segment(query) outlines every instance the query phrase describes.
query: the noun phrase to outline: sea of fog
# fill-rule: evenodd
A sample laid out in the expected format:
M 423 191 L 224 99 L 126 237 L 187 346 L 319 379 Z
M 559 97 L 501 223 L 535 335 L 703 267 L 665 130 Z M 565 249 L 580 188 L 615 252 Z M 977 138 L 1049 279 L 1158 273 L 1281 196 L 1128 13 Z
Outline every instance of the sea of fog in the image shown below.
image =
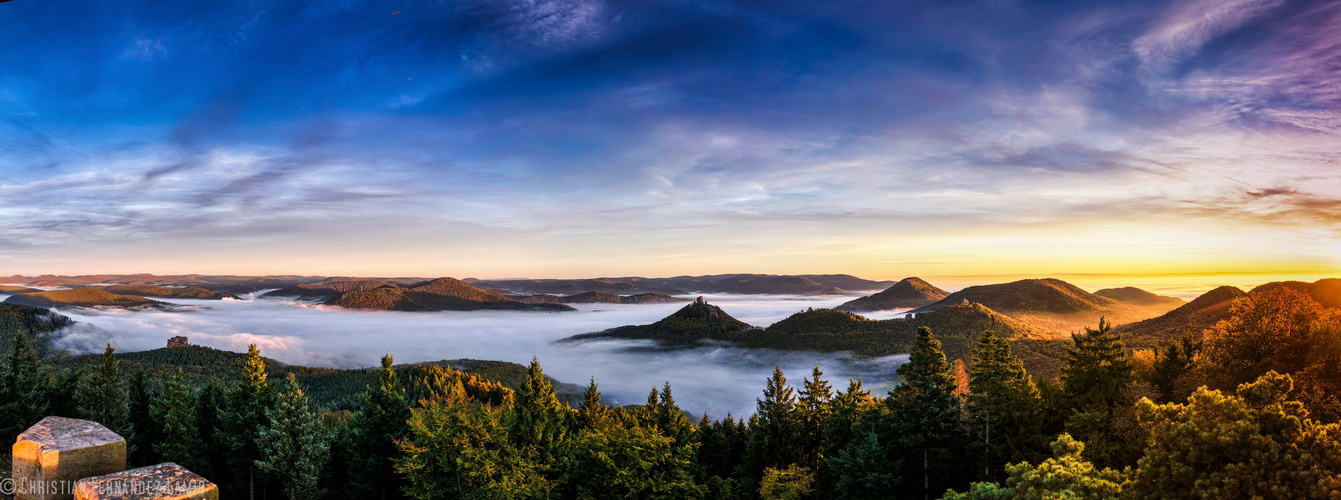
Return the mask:
M 183 312 L 66 309 L 58 311 L 80 323 L 58 333 L 57 346 L 79 352 L 100 352 L 108 342 L 122 352 L 162 348 L 170 336 L 187 336 L 192 344 L 245 353 L 248 344 L 256 344 L 264 355 L 289 364 L 340 368 L 375 367 L 381 355 L 390 352 L 398 363 L 467 358 L 528 363 L 536 355 L 547 374 L 562 382 L 584 385 L 593 376 L 606 397 L 619 404 L 643 403 L 650 389 L 670 381 L 677 403 L 687 411 L 720 417 L 730 412 L 738 416 L 750 415 L 775 364 L 780 366 L 797 388 L 817 363 L 836 390 L 846 387 L 848 377 L 862 377 L 875 394 L 885 393 L 907 355 L 871 358 L 842 353 L 786 352 L 718 347 L 668 351 L 649 350 L 650 341 L 606 340 L 556 344 L 554 340 L 623 325 L 652 323 L 683 307 L 684 303 L 629 305 L 605 304 L 578 304 L 578 311 L 557 313 L 501 311 L 449 312 L 360 312 L 290 300 L 249 298 L 241 301 L 165 300 L 194 308 Z M 754 325 L 765 326 L 810 307 L 833 307 L 853 297 L 709 295 L 705 297 L 736 318 Z M 885 312 L 874 317 L 899 317 L 897 312 Z

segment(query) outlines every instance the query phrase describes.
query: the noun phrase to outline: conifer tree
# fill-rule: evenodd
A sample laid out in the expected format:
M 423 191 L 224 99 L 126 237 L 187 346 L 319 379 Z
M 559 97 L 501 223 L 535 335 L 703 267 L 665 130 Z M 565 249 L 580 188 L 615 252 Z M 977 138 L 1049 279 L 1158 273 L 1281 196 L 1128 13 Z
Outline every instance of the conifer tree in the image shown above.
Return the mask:
M 598 429 L 603 423 L 609 415 L 609 407 L 601 401 L 602 395 L 592 377 L 584 393 L 582 402 L 578 410 L 578 426 L 582 429 Z
M 747 467 L 749 483 L 742 485 L 752 491 L 757 489 L 757 483 L 762 477 L 765 469 L 772 468 L 776 469 L 784 468 L 801 461 L 801 448 L 798 442 L 800 427 L 797 416 L 796 401 L 794 391 L 779 366 L 775 366 L 772 376 L 767 380 L 763 399 L 757 399 L 756 423 L 751 423 L 750 440 L 747 449 Z
M 159 393 L 152 401 L 150 411 L 154 423 L 159 431 L 159 440 L 153 444 L 154 450 L 164 461 L 176 463 L 190 470 L 203 470 L 205 465 L 201 452 L 203 446 L 194 412 L 195 399 L 190 389 L 181 382 L 181 374 L 180 369 L 173 377 L 165 381 Z
M 273 406 L 274 395 L 267 383 L 267 375 L 265 365 L 256 346 L 252 343 L 249 347 L 248 356 L 244 364 L 242 381 L 228 393 L 228 409 L 221 414 L 220 436 L 228 448 L 229 473 L 233 475 L 234 492 L 240 496 L 243 491 L 254 497 L 258 487 L 263 488 L 265 483 L 257 478 L 256 463 L 261 457 L 258 439 L 260 431 L 267 425 L 267 411 Z
M 50 385 L 48 394 L 46 398 L 49 403 L 47 415 L 71 418 L 84 418 L 79 409 L 79 401 L 81 392 L 85 390 L 86 382 L 84 369 L 80 367 L 65 371 L 57 376 Z
M 557 446 L 565 439 L 573 411 L 559 400 L 550 381 L 545 377 L 537 359 L 533 358 L 528 368 L 527 378 L 516 394 L 513 408 L 515 420 L 510 427 L 512 440 L 518 449 L 531 453 L 540 469 L 548 474 L 554 472 Z
M 962 478 L 958 471 L 964 463 L 963 436 L 960 425 L 960 407 L 958 398 L 954 393 L 957 387 L 957 382 L 941 349 L 941 344 L 928 327 L 922 327 L 907 361 L 896 370 L 902 378 L 901 383 L 891 390 L 884 403 L 889 412 L 881 427 L 880 441 L 886 444 L 894 454 L 893 459 L 901 461 L 903 482 L 899 486 L 903 496 L 929 498 L 933 492 L 937 493 L 958 485 L 956 479 Z
M 137 467 L 151 465 L 160 462 L 152 447 L 159 439 L 159 429 L 154 425 L 150 409 L 153 397 L 153 393 L 149 384 L 146 374 L 142 368 L 136 367 L 131 372 L 127 391 L 128 397 L 129 417 L 131 432 L 127 437 L 128 445 L 128 460 L 132 466 Z
M 1037 458 L 1033 456 L 1025 456 L 1030 448 L 1041 444 L 1041 431 L 1037 416 L 1039 408 L 1039 393 L 1029 378 L 1021 360 L 1013 354 L 1007 341 L 988 330 L 983 334 L 972 354 L 973 366 L 969 378 L 971 394 L 968 398 L 971 425 L 982 450 L 983 474 L 989 477 L 1002 475 L 1004 463 Z
M 279 482 L 284 493 L 290 500 L 318 498 L 323 492 L 317 487 L 322 470 L 327 461 L 330 441 L 323 427 L 320 415 L 313 409 L 309 400 L 293 374 L 289 373 L 283 390 L 278 396 L 276 403 L 265 412 L 267 423 L 256 436 L 261 457 L 256 461 L 256 466 Z
M 350 447 L 353 453 L 350 471 L 351 496 L 376 499 L 401 498 L 403 482 L 395 473 L 395 459 L 400 455 L 395 441 L 408 437 L 411 412 L 404 390 L 393 367 L 393 357 L 388 353 L 381 358 L 382 369 L 376 385 L 369 386 L 362 396 L 362 404 L 351 420 Z
M 1086 328 L 1084 334 L 1072 336 L 1075 346 L 1065 353 L 1061 376 L 1065 401 L 1071 411 L 1065 422 L 1065 428 L 1068 433 L 1085 443 L 1086 456 L 1097 465 L 1104 466 L 1127 465 L 1137 457 L 1127 456 L 1140 451 L 1124 445 L 1116 430 L 1118 426 L 1115 417 L 1119 410 L 1129 410 L 1134 400 L 1129 391 L 1129 387 L 1134 378 L 1133 368 L 1128 359 L 1125 348 L 1118 335 L 1111 333 L 1111 324 L 1101 318 L 1098 329 Z
M 681 446 L 687 444 L 691 439 L 693 431 L 693 426 L 675 402 L 672 393 L 670 384 L 667 380 L 664 385 L 659 397 L 653 417 L 654 425 L 662 434 L 675 440 L 675 446 Z
M 78 409 L 82 418 L 99 422 L 109 429 L 123 435 L 131 432 L 129 418 L 129 399 L 118 362 L 114 355 L 115 350 L 109 343 L 105 350 L 100 368 L 91 374 L 78 396 Z
M 49 391 L 46 378 L 41 372 L 38 358 L 26 335 L 21 332 L 15 334 L 4 372 L 0 376 L 0 417 L 0 439 L 5 443 L 13 443 L 19 434 L 45 417 L 47 402 L 44 397 Z
M 202 443 L 201 456 L 205 465 L 199 474 L 211 478 L 217 478 L 224 470 L 226 466 L 226 446 L 217 439 L 221 435 L 218 429 L 222 425 L 220 417 L 225 408 L 226 402 L 226 394 L 224 388 L 217 381 L 212 379 L 201 390 L 198 396 L 195 411 L 197 426 Z
M 858 426 L 869 413 L 880 408 L 880 403 L 863 387 L 861 378 L 850 379 L 848 389 L 838 393 L 832 398 L 828 415 L 824 425 L 825 429 L 823 451 L 826 456 L 833 456 L 848 446 L 858 432 Z
M 832 396 L 832 390 L 828 382 L 822 379 L 823 373 L 817 363 L 813 368 L 811 377 L 803 380 L 803 387 L 799 394 L 797 409 L 797 420 L 800 427 L 800 434 L 802 463 L 816 474 L 824 456 L 823 446 L 825 442 L 826 425 L 829 415 Z

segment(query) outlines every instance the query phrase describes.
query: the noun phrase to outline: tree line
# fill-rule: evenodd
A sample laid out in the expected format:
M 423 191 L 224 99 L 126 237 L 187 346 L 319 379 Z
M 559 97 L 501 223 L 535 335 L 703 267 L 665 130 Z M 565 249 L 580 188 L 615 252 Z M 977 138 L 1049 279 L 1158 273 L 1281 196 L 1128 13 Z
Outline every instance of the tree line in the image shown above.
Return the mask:
M 1325 498 L 1341 489 L 1341 424 L 1337 424 L 1341 352 L 1341 313 L 1321 307 L 1305 294 L 1283 288 L 1245 297 L 1234 305 L 1231 317 L 1200 335 L 1189 335 L 1144 358 L 1132 356 L 1105 321 L 1072 336 L 1057 381 L 1034 380 L 1006 340 L 990 331 L 981 332 L 966 364 L 950 363 L 931 329 L 921 328 L 899 373 L 903 380 L 883 396 L 872 395 L 857 378 L 839 390 L 817 366 L 795 386 L 779 368 L 766 381 L 753 415 L 691 418 L 675 402 L 670 382 L 651 390 L 644 405 L 607 406 L 594 379 L 577 405 L 562 402 L 534 359 L 517 391 L 449 368 L 432 366 L 403 381 L 388 355 L 352 413 L 317 409 L 294 374 L 275 382 L 255 346 L 250 349 L 239 380 L 227 387 L 213 382 L 195 390 L 175 375 L 151 384 L 140 372 L 124 376 L 109 345 L 99 368 L 85 375 L 46 376 L 22 335 L 17 336 L 0 375 L 0 410 L 9 417 L 1 438 L 10 438 L 47 414 L 94 419 L 128 437 L 133 466 L 172 460 L 220 484 L 227 496 L 311 498 L 722 498 L 733 499 L 924 498 Z

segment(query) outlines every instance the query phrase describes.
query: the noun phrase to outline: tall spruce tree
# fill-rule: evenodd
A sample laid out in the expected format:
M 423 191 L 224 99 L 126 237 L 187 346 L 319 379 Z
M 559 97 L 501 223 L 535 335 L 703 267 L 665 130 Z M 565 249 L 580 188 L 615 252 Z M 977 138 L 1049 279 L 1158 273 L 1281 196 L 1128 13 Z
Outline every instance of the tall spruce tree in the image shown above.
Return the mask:
M 220 415 L 224 411 L 226 404 L 226 393 L 223 387 L 215 380 L 211 379 L 201 390 L 197 398 L 197 404 L 195 409 L 197 425 L 202 443 L 201 453 L 205 466 L 199 474 L 217 480 L 226 468 L 226 457 L 227 447 L 218 441 L 220 434 L 218 429 L 221 425 Z
M 1085 443 L 1085 456 L 1100 467 L 1129 465 L 1139 454 L 1139 450 L 1128 450 L 1118 432 L 1115 416 L 1119 410 L 1130 410 L 1134 401 L 1129 388 L 1135 376 L 1124 346 L 1119 336 L 1111 332 L 1111 324 L 1101 318 L 1097 329 L 1086 328 L 1084 334 L 1071 336 L 1075 345 L 1065 353 L 1061 375 L 1064 399 L 1071 412 L 1065 422 L 1066 432 Z
M 49 403 L 47 415 L 71 418 L 84 418 L 82 413 L 79 409 L 80 394 L 85 390 L 86 382 L 85 371 L 81 366 L 59 374 L 52 380 L 46 398 Z
M 756 491 L 758 482 L 762 479 L 765 469 L 783 469 L 802 460 L 802 449 L 798 437 L 801 430 L 794 391 L 780 367 L 776 365 L 772 375 L 767 381 L 762 399 L 757 399 L 756 422 L 751 423 L 750 440 L 747 447 L 746 472 L 746 483 L 742 485 L 747 491 Z
M 1029 455 L 1028 451 L 1041 445 L 1043 437 L 1037 416 L 1040 406 L 1038 391 L 1028 376 L 1021 360 L 1013 354 L 1007 341 L 988 330 L 982 336 L 972 354 L 973 365 L 969 377 L 970 395 L 967 400 L 971 426 L 977 436 L 982 458 L 984 476 L 996 479 L 1004 479 L 1004 465 L 1009 462 L 1043 458 Z
M 693 432 L 693 427 L 684 413 L 675 402 L 672 393 L 670 383 L 666 381 L 660 393 L 653 417 L 654 426 L 664 435 L 673 438 L 676 446 L 682 446 L 690 442 Z
M 584 393 L 582 403 L 578 409 L 577 428 L 582 429 L 594 430 L 601 427 L 609 416 L 610 408 L 602 402 L 602 395 L 592 377 Z
M 154 394 L 150 386 L 145 371 L 139 367 L 134 367 L 129 378 L 127 394 L 128 398 L 129 417 L 131 432 L 127 437 L 128 447 L 128 460 L 132 466 L 137 467 L 151 465 L 160 462 L 153 448 L 154 443 L 158 442 L 160 430 L 154 425 L 150 409 Z
M 528 368 L 527 377 L 516 394 L 513 409 L 515 420 L 511 426 L 511 438 L 516 447 L 531 455 L 539 467 L 547 476 L 555 477 L 557 473 L 556 463 L 558 446 L 564 441 L 573 416 L 570 408 L 558 399 L 551 382 L 545 377 L 537 359 L 534 357 Z
M 257 347 L 252 343 L 244 364 L 242 381 L 228 393 L 228 408 L 221 415 L 220 438 L 228 447 L 228 470 L 232 476 L 231 487 L 235 496 L 247 495 L 254 498 L 258 489 L 264 490 L 265 482 L 257 476 L 256 461 L 262 459 L 258 441 L 260 431 L 268 424 L 266 412 L 274 405 L 274 395 L 267 382 L 266 367 Z
M 129 399 L 118 362 L 114 355 L 115 350 L 109 343 L 105 350 L 100 368 L 91 374 L 78 396 L 78 409 L 82 418 L 99 422 L 109 429 L 125 436 L 131 432 L 129 416 Z
M 40 371 L 39 360 L 26 335 L 21 332 L 15 334 L 4 371 L 0 376 L 0 421 L 0 439 L 5 443 L 13 443 L 19 434 L 45 417 L 47 402 L 44 398 L 49 391 L 46 378 Z
M 967 484 L 962 475 L 964 438 L 960 422 L 960 404 L 956 394 L 957 382 L 942 351 L 940 342 L 928 327 L 921 327 L 907 362 L 896 371 L 902 378 L 902 382 L 888 393 L 885 404 L 889 411 L 881 427 L 880 441 L 887 445 L 892 454 L 891 459 L 902 464 L 902 481 L 898 490 L 901 496 L 928 498 L 949 488 Z
M 404 390 L 393 367 L 393 356 L 388 353 L 381 358 L 382 369 L 376 384 L 369 386 L 363 394 L 359 410 L 354 414 L 350 424 L 349 445 L 353 455 L 350 465 L 350 495 L 355 497 L 380 499 L 401 498 L 404 481 L 395 472 L 395 460 L 401 453 L 395 441 L 407 438 L 410 434 L 409 422 L 411 411 Z
M 838 393 L 832 398 L 828 415 L 825 424 L 823 451 L 826 456 L 834 456 L 849 445 L 858 432 L 858 426 L 871 411 L 880 408 L 880 402 L 871 396 L 869 391 L 863 387 L 861 378 L 853 379 L 849 378 L 849 385 L 847 389 Z
M 327 462 L 330 443 L 319 414 L 312 407 L 311 402 L 298 383 L 293 373 L 289 373 L 284 388 L 280 393 L 275 404 L 265 412 L 266 424 L 259 432 L 257 438 L 260 455 L 255 464 L 267 475 L 278 481 L 285 496 L 292 500 L 318 498 L 324 493 L 317 487 L 322 470 Z
M 797 421 L 800 428 L 799 438 L 801 442 L 801 449 L 802 464 L 809 468 L 812 473 L 817 473 L 823 459 L 826 428 L 832 396 L 832 390 L 829 383 L 823 379 L 823 372 L 816 363 L 812 371 L 811 377 L 803 380 L 803 387 L 799 394 L 797 408 Z
M 202 454 L 203 443 L 201 439 L 195 412 L 195 398 L 190 388 L 182 383 L 180 369 L 173 377 L 165 381 L 159 393 L 152 401 L 150 411 L 154 423 L 160 432 L 158 441 L 154 443 L 154 450 L 164 461 L 176 463 L 190 470 L 204 470 L 205 463 Z

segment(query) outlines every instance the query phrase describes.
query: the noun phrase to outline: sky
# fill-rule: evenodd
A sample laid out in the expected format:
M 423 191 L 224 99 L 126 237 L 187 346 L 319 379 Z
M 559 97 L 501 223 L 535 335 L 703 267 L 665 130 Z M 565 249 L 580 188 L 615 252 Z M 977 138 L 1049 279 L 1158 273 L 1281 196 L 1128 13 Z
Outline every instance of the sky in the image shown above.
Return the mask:
M 159 273 L 500 277 L 664 276 L 719 273 L 848 273 L 866 277 L 1017 275 L 1336 275 L 1341 257 L 1341 2 L 1276 0 L 1105 1 L 839 1 L 707 2 L 646 0 L 270 1 L 13 0 L 0 7 L 0 274 Z

